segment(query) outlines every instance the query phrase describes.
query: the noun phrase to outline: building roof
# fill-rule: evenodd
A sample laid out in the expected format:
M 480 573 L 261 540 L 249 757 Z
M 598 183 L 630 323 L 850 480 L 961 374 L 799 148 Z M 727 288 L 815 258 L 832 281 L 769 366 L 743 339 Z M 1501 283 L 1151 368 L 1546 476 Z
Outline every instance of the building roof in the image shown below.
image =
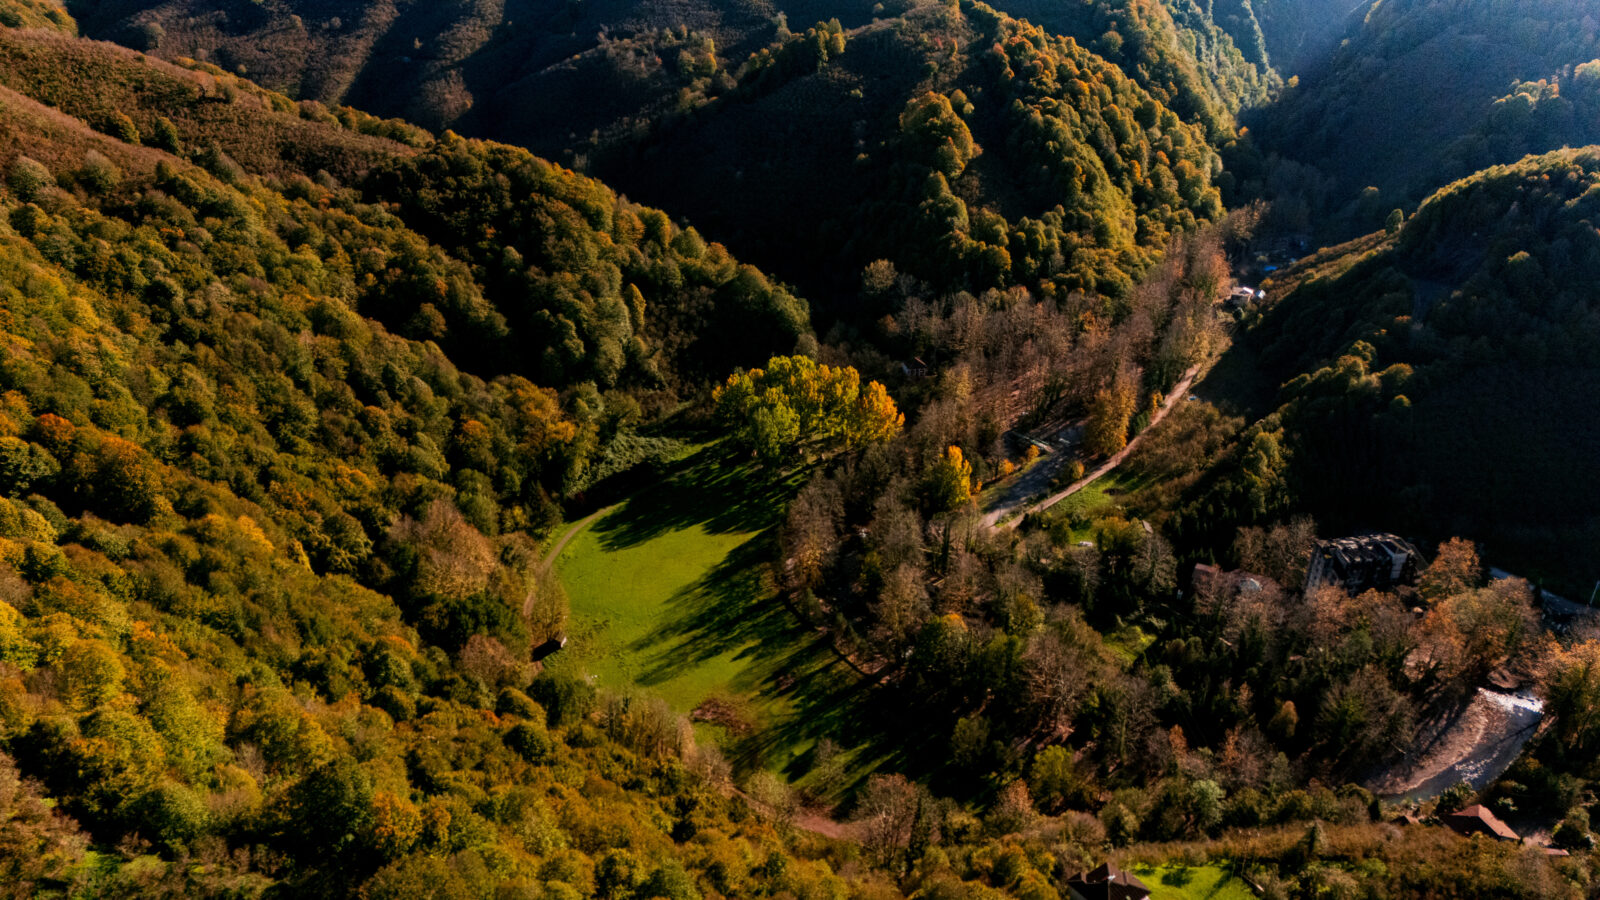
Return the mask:
M 1243 570 L 1225 571 L 1215 566 L 1203 563 L 1199 563 L 1194 566 L 1191 577 L 1191 581 L 1197 591 L 1209 586 L 1219 591 L 1227 591 L 1235 593 L 1257 593 L 1269 588 L 1276 589 L 1281 588 L 1276 582 L 1266 576 Z
M 1392 534 L 1368 534 L 1315 542 L 1308 566 L 1305 588 L 1307 593 L 1323 584 L 1343 584 L 1351 591 L 1372 587 L 1384 588 L 1395 584 L 1410 583 L 1415 577 L 1420 558 L 1415 547 L 1404 539 Z
M 1072 877 L 1065 882 L 1072 893 L 1083 900 L 1146 900 L 1150 895 L 1150 889 L 1135 876 L 1107 862 L 1095 869 Z
M 1406 554 L 1416 555 L 1416 550 L 1408 541 L 1391 534 L 1377 534 L 1342 538 L 1322 541 L 1317 544 L 1316 551 L 1347 566 L 1352 566 L 1364 563 L 1376 563 L 1389 562 L 1391 555 Z
M 1485 807 L 1479 804 L 1475 804 L 1448 815 L 1444 819 L 1445 823 L 1454 830 L 1464 835 L 1486 834 L 1502 840 L 1519 841 L 1520 837 L 1512 829 Z

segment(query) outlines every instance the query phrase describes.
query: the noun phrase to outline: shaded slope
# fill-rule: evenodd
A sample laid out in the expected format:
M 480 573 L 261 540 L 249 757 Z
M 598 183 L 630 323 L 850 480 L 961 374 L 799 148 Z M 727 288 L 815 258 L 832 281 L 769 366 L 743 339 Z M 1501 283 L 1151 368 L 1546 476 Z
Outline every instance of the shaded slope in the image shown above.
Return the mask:
M 1428 536 L 1469 535 L 1483 543 L 1485 554 L 1528 576 L 1547 575 L 1573 587 L 1593 584 L 1595 551 L 1600 545 L 1600 477 L 1592 463 L 1600 432 L 1600 368 L 1595 361 L 1600 342 L 1600 243 L 1594 224 L 1600 221 L 1600 150 L 1556 152 L 1483 172 L 1440 190 L 1392 237 L 1374 236 L 1317 254 L 1290 272 L 1276 288 L 1279 298 L 1250 331 L 1264 365 L 1284 383 L 1281 409 L 1257 427 L 1281 430 L 1288 461 L 1288 504 L 1316 515 L 1326 531 L 1374 528 Z
M 1383 214 L 1398 206 L 1411 207 L 1436 188 L 1488 165 L 1510 163 L 1525 153 L 1558 149 L 1568 138 L 1557 137 L 1554 143 L 1503 142 L 1503 149 L 1462 143 L 1491 117 L 1495 102 L 1520 82 L 1569 77 L 1573 67 L 1600 57 L 1600 23 L 1592 4 L 1574 0 L 1503 0 L 1489 3 L 1460 0 L 1398 0 L 1377 5 L 1325 63 L 1303 70 L 1298 87 L 1249 120 L 1261 149 L 1321 170 L 1334 179 L 1330 208 L 1312 210 L 1323 216 L 1350 204 L 1364 187 L 1375 186 L 1380 193 L 1353 212 L 1352 229 L 1366 230 L 1381 224 Z M 1530 126 L 1531 116 L 1525 122 L 1500 124 L 1520 131 Z
M 625 201 L 603 185 L 514 149 L 457 140 L 434 146 L 432 135 L 407 124 L 288 98 L 207 66 L 176 66 L 109 43 L 78 40 L 47 32 L 0 29 L 0 85 L 52 108 L 60 121 L 79 120 L 124 148 L 112 151 L 120 163 L 147 172 L 163 154 L 193 160 L 227 182 L 258 174 L 285 183 L 315 179 L 324 187 L 357 186 L 372 203 L 397 203 L 393 212 L 427 236 L 389 244 L 384 256 L 365 259 L 377 279 L 363 290 L 362 310 L 410 337 L 434 340 L 483 375 L 520 371 L 556 388 L 586 383 L 670 396 L 731 368 L 791 350 L 808 328 L 805 303 L 658 212 Z M 3 163 L 25 150 L 45 163 L 56 163 L 54 144 L 15 133 Z M 745 343 L 698 343 L 696 328 L 721 323 L 745 336 Z M 60 161 L 76 165 L 73 140 L 67 140 Z
M 494 115 L 524 105 L 545 107 L 553 128 L 579 138 L 617 118 L 650 117 L 656 104 L 693 80 L 676 70 L 678 40 L 707 41 L 730 70 L 779 38 L 785 27 L 836 18 L 849 28 L 900 16 L 915 3 L 870 4 L 859 0 L 744 0 L 714 4 L 700 0 L 606 0 L 578 5 L 516 0 L 507 3 L 327 2 L 288 0 L 218 5 L 183 0 L 97 0 L 73 5 L 90 34 L 166 55 L 206 59 L 297 97 L 351 105 L 520 143 L 551 139 L 541 131 L 500 132 Z M 1277 40 L 1297 51 L 1341 20 L 1323 11 L 1324 0 L 1294 0 L 1270 5 L 1271 24 L 1247 2 L 1197 3 L 1192 0 L 1039 3 L 1034 0 L 1012 0 L 998 7 L 1098 50 L 1183 115 L 1217 127 L 1240 106 L 1261 101 L 1275 82 L 1267 47 Z M 583 70 L 597 80 L 576 79 Z
M 752 260 L 835 296 L 855 293 L 862 265 L 879 258 L 932 283 L 979 290 L 1022 283 L 1048 294 L 1085 290 L 1120 298 L 1174 230 L 1221 212 L 1211 178 L 1217 164 L 1201 128 L 1188 124 L 1109 63 L 1080 46 L 978 3 L 956 9 L 930 3 L 893 20 L 847 33 L 813 62 L 767 77 L 751 72 L 751 90 L 738 90 L 661 123 L 644 135 L 602 139 L 589 168 L 641 199 L 682 209 Z
M 1206 143 L 1232 133 L 1232 110 L 1263 99 L 1274 82 L 1264 59 L 1251 63 L 1198 5 L 1172 13 L 1161 4 L 1130 1 L 1104 11 L 1083 3 L 1023 8 L 1053 24 L 1041 29 L 980 4 L 816 2 L 605 2 L 578 6 L 531 3 L 318 5 L 277 1 L 205 12 L 195 4 L 105 3 L 77 7 L 90 32 L 132 42 L 130 29 L 155 21 L 167 23 L 155 49 L 165 56 L 202 53 L 288 91 L 361 105 L 517 144 L 598 176 L 632 196 L 686 215 L 745 258 L 817 295 L 854 295 L 861 266 L 879 257 L 944 288 L 1031 287 L 1121 295 L 1172 230 L 1219 211 L 1210 186 L 1218 167 Z M 924 93 L 956 93 L 973 147 L 958 166 L 901 135 L 901 118 Z M 366 33 L 364 49 L 335 47 L 334 34 Z
M 436 126 L 468 127 L 474 105 L 504 105 L 500 93 L 580 55 L 599 50 L 603 56 L 625 48 L 608 48 L 616 39 L 646 47 L 673 40 L 666 30 L 679 28 L 714 41 L 721 55 L 736 62 L 772 41 L 779 15 L 788 14 L 797 24 L 838 16 L 855 25 L 868 21 L 872 3 L 749 0 L 718 4 L 703 0 L 610 0 L 581 4 L 518 0 L 502 3 L 468 2 L 272 0 L 260 3 L 151 2 L 147 0 L 102 0 L 73 5 L 87 33 L 167 55 L 207 59 L 231 71 L 240 69 L 263 84 L 301 98 L 356 105 Z M 671 69 L 675 59 L 657 60 L 652 52 L 646 62 L 651 70 Z M 661 92 L 659 83 L 646 96 Z
M 1214 14 L 1243 50 L 1251 45 L 1253 24 L 1276 69 L 1286 79 L 1315 67 L 1329 49 L 1337 44 L 1348 28 L 1360 22 L 1370 4 L 1367 0 L 1222 0 L 1214 5 Z

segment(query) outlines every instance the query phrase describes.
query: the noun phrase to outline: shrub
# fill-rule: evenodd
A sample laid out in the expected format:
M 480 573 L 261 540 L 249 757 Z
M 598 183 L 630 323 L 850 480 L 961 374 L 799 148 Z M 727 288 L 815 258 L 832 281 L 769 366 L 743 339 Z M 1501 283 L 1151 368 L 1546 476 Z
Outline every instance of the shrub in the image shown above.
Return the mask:
M 544 726 L 530 722 L 521 722 L 509 729 L 505 736 L 506 744 L 529 762 L 543 762 L 554 753 L 557 745 Z
M 127 144 L 140 144 L 140 133 L 136 125 L 126 113 L 116 112 L 107 119 L 101 130 Z
M 597 692 L 594 687 L 584 680 L 570 676 L 546 674 L 534 680 L 526 691 L 529 697 L 546 709 L 549 727 L 567 727 L 584 721 L 595 708 L 597 703 Z
M 54 178 L 49 169 L 39 162 L 26 156 L 19 156 L 13 165 L 8 180 L 8 185 L 19 198 L 31 202 L 37 202 L 46 188 L 54 186 Z
M 110 160 L 98 152 L 90 150 L 86 155 L 83 166 L 77 171 L 77 182 L 93 194 L 108 194 L 121 181 L 122 173 Z

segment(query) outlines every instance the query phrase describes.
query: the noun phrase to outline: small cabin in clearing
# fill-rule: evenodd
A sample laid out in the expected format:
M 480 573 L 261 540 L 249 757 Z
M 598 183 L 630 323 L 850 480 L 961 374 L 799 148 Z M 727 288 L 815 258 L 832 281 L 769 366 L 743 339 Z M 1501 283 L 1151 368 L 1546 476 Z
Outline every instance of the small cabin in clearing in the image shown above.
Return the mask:
M 901 374 L 908 378 L 916 379 L 928 377 L 931 373 L 931 368 L 922 358 L 914 358 L 900 363 Z
M 566 646 L 568 639 L 567 635 L 563 634 L 552 638 L 532 649 L 531 654 L 531 659 L 536 662 L 541 661 L 549 656 L 562 649 Z

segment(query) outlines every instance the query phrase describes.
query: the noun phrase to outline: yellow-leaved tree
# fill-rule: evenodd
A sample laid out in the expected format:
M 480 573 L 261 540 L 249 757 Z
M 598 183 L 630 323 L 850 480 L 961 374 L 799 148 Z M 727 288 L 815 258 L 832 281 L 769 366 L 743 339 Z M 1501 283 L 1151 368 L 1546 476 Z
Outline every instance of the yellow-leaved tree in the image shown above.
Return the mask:
M 1110 386 L 1097 392 L 1092 401 L 1084 439 L 1084 450 L 1093 456 L 1110 456 L 1123 449 L 1128 444 L 1130 423 L 1136 410 L 1139 376 L 1136 371 L 1125 368 L 1117 373 Z
M 863 390 L 858 371 L 848 366 L 830 367 L 803 356 L 772 357 L 765 368 L 736 373 L 713 393 L 719 416 L 730 428 L 735 439 L 769 463 L 778 464 L 799 451 L 826 455 L 894 438 L 904 424 L 904 418 L 882 384 L 870 381 Z
M 955 510 L 969 501 L 972 495 L 972 465 L 966 461 L 960 446 L 949 446 L 928 474 L 926 496 L 928 507 L 933 513 Z
M 1594 748 L 1600 745 L 1600 684 L 1600 641 L 1588 640 L 1551 652 L 1543 667 L 1540 680 L 1548 711 L 1552 717 L 1554 730 L 1564 748 L 1574 754 L 1592 753 Z

